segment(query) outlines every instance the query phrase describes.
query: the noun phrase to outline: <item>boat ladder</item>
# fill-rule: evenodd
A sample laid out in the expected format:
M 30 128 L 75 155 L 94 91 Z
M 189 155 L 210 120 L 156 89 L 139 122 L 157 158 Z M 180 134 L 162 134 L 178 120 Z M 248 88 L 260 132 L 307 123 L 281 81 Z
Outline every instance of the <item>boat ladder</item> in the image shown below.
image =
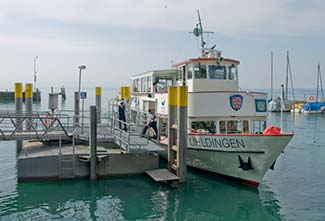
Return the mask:
M 59 141 L 59 178 L 62 179 L 71 179 L 75 177 L 75 160 L 76 162 L 75 153 L 75 133 L 73 133 L 73 139 L 72 150 L 72 154 L 68 153 L 69 154 L 63 154 L 62 151 L 62 141 L 60 137 Z

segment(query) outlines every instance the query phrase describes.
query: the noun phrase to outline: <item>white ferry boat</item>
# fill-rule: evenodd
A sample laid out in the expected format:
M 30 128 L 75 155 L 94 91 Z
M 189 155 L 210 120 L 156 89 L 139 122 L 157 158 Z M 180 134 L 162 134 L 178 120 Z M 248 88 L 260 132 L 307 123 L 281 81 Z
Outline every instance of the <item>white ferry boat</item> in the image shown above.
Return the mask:
M 157 115 L 158 135 L 160 144 L 167 144 L 168 99 L 167 88 L 173 85 L 188 85 L 188 133 L 187 162 L 189 166 L 239 179 L 253 185 L 258 186 L 268 169 L 273 167 L 277 158 L 293 137 L 293 133 L 283 133 L 278 127 L 266 127 L 267 113 L 267 94 L 261 92 L 243 91 L 239 90 L 238 73 L 239 60 L 221 57 L 221 51 L 205 48 L 202 39 L 202 57 L 188 59 L 173 65 L 171 70 L 154 70 L 131 76 L 132 86 L 132 97 L 131 110 L 140 110 L 146 112 L 151 108 Z M 203 34 L 201 21 L 194 31 Z

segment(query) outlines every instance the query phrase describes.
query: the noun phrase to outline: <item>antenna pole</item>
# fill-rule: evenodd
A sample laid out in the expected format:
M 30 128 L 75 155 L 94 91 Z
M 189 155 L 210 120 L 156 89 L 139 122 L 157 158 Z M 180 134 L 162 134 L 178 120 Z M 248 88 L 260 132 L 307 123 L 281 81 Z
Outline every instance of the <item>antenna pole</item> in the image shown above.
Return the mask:
M 203 29 L 201 20 L 199 10 L 197 10 L 198 15 L 199 25 L 201 32 L 201 44 L 202 58 L 204 55 L 204 47 L 205 43 L 203 39 Z

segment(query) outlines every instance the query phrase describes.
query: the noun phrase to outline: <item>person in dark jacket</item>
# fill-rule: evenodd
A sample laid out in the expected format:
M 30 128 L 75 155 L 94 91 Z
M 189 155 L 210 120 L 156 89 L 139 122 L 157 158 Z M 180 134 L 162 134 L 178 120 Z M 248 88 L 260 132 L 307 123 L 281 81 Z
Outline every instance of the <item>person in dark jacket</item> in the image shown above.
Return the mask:
M 122 129 L 122 125 L 124 125 L 123 127 L 125 128 L 123 128 L 127 133 L 127 127 L 125 123 L 122 122 L 126 122 L 126 117 L 125 112 L 126 108 L 124 104 L 124 102 L 120 102 L 119 108 L 118 108 L 119 124 L 119 128 Z

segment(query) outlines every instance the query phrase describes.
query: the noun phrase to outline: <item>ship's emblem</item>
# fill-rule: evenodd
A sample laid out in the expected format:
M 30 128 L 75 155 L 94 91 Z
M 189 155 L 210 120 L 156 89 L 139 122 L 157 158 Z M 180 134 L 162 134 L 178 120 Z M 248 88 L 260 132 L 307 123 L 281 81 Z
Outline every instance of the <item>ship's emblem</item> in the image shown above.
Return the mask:
M 233 110 L 234 109 L 236 111 L 238 111 L 242 106 L 243 100 L 243 96 L 242 96 L 238 94 L 230 96 L 230 104 Z
M 164 99 L 161 103 L 162 106 L 165 106 L 166 100 Z

